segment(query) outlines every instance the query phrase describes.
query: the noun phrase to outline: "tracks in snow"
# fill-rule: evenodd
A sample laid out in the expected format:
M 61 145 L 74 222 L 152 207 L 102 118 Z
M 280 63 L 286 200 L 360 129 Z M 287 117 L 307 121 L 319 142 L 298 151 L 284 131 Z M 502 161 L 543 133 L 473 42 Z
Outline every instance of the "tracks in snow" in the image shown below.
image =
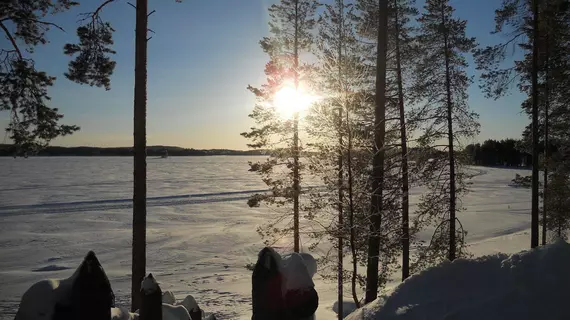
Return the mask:
M 0 216 L 15 215 L 42 214 L 49 214 L 79 212 L 92 211 L 105 211 L 127 209 L 132 208 L 132 199 L 109 199 L 105 200 L 93 200 L 87 201 L 65 202 L 49 203 L 25 205 L 16 205 L 0 207 Z M 211 193 L 180 195 L 149 197 L 147 199 L 147 207 L 179 206 L 206 203 L 226 202 L 235 201 L 244 201 L 250 198 L 253 194 L 267 192 L 266 188 L 265 189 L 251 190 L 227 192 Z

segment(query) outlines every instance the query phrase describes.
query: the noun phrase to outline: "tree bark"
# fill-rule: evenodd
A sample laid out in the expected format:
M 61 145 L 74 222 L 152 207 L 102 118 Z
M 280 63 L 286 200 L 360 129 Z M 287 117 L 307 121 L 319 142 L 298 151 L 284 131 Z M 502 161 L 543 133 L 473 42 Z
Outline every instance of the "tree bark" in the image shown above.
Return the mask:
M 343 203 L 343 197 L 344 199 L 343 190 L 343 151 L 342 146 L 343 142 L 342 133 L 342 105 L 338 111 L 339 121 L 338 125 L 339 133 L 339 144 L 338 167 L 338 254 L 338 280 L 337 278 L 338 286 L 338 319 L 343 320 L 343 285 L 344 281 L 343 274 L 343 238 L 344 234 L 343 232 L 344 228 Z
M 537 247 L 539 243 L 539 225 L 538 221 L 539 213 L 539 160 L 538 111 L 538 61 L 539 23 L 538 0 L 532 0 L 533 12 L 533 33 L 532 74 L 531 73 L 532 80 L 532 162 L 531 205 L 531 248 Z
M 147 0 L 137 0 L 136 7 L 135 70 L 134 111 L 134 131 L 133 136 L 134 140 L 133 207 L 133 218 L 132 265 L 132 281 L 131 292 L 132 304 L 131 308 L 133 312 L 141 307 L 141 301 L 140 288 L 141 282 L 145 276 L 146 260 L 146 140 L 146 104 L 147 94 L 146 90 L 147 72 L 147 53 L 148 5 Z
M 347 159 L 348 187 L 349 213 L 350 241 L 350 245 L 352 257 L 352 267 L 351 290 L 353 299 L 357 308 L 360 308 L 360 302 L 356 290 L 356 283 L 358 271 L 358 264 L 356 242 L 355 236 L 354 215 L 353 183 L 352 158 L 352 134 L 349 119 L 349 110 L 347 106 L 347 112 L 345 113 L 347 130 Z
M 384 146 L 385 134 L 385 115 L 386 67 L 387 45 L 387 28 L 388 0 L 379 0 L 378 23 L 378 35 L 376 72 L 374 136 L 372 177 L 371 218 L 370 232 L 368 243 L 367 271 L 365 301 L 366 304 L 371 302 L 377 298 L 378 291 L 380 242 L 380 234 L 383 203 L 384 164 L 385 150 Z
M 300 186 L 299 159 L 299 139 L 298 135 L 299 113 L 295 112 L 293 122 L 294 122 L 293 131 L 294 129 L 293 143 L 293 187 L 294 195 L 293 204 L 294 218 L 293 216 L 294 224 L 294 252 L 300 252 L 299 216 L 299 208 Z M 298 70 L 299 64 L 298 47 L 299 45 L 298 40 L 299 36 L 298 32 L 299 26 L 298 20 L 299 20 L 298 6 L 299 6 L 298 0 L 295 0 L 295 24 L 294 47 L 294 77 L 295 91 L 298 92 L 299 82 L 299 77 Z
M 546 41 L 545 52 L 545 99 L 544 140 L 545 155 L 544 158 L 544 171 L 543 202 L 542 239 L 542 245 L 546 245 L 547 239 L 547 209 L 548 187 L 548 172 L 549 150 L 549 114 L 550 92 L 550 72 L 549 63 L 550 45 L 548 33 L 549 31 L 548 29 L 545 36 Z
M 338 320 L 342 320 L 344 317 L 343 294 L 343 286 L 344 282 L 343 271 L 343 250 L 344 245 L 343 241 L 344 233 L 344 223 L 343 208 L 344 192 L 343 187 L 344 183 L 343 156 L 343 110 L 344 95 L 342 77 L 343 77 L 342 60 L 343 26 L 344 3 L 343 0 L 338 0 L 339 13 L 338 30 L 339 41 L 338 50 L 338 77 L 339 91 L 341 95 L 341 102 L 339 103 L 338 114 L 338 187 L 338 268 L 338 286 L 337 291 L 338 308 L 337 310 Z
M 446 78 L 447 111 L 448 133 L 448 142 L 450 185 L 450 201 L 449 236 L 449 245 L 448 260 L 453 261 L 456 257 L 456 241 L 455 237 L 456 207 L 456 195 L 455 172 L 454 138 L 453 129 L 453 108 L 451 92 L 451 87 L 450 70 L 449 66 L 450 62 L 450 56 L 448 44 L 448 35 L 447 26 L 445 18 L 445 9 L 443 1 L 442 4 L 441 13 L 442 19 L 442 23 L 444 35 L 444 47 Z
M 399 20 L 398 1 L 394 0 L 395 29 L 395 34 L 396 38 L 395 43 L 397 70 L 398 94 L 400 124 L 401 146 L 402 176 L 402 281 L 409 277 L 409 199 L 408 157 L 407 140 L 404 102 L 403 85 L 401 61 L 400 42 L 400 33 Z

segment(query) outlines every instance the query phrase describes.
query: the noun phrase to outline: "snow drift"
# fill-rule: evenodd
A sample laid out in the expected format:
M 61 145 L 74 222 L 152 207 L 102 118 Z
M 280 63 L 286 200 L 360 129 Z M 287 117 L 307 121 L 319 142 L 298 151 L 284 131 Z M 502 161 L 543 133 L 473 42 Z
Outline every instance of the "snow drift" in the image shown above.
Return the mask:
M 389 295 L 382 297 L 347 317 L 348 320 L 405 319 L 484 319 L 488 320 L 501 319 L 570 319 L 570 309 L 568 305 L 570 297 L 570 245 L 562 240 L 557 243 L 512 255 L 498 254 L 471 260 L 462 259 L 442 264 L 424 271 L 410 278 L 401 284 Z

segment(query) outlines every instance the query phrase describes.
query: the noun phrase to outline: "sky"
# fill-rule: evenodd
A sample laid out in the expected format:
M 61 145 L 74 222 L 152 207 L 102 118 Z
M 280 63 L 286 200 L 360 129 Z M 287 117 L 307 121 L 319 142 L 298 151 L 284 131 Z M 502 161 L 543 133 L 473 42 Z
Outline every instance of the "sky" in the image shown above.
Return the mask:
M 255 105 L 255 98 L 246 88 L 248 84 L 259 85 L 264 81 L 263 68 L 268 59 L 259 46 L 259 40 L 269 34 L 267 8 L 276 0 L 211 0 L 203 1 L 187 0 L 177 3 L 173 0 L 149 0 L 149 11 L 156 10 L 149 18 L 149 28 L 155 32 L 148 44 L 148 84 L 147 145 L 166 145 L 205 149 L 215 148 L 246 149 L 247 140 L 239 135 L 253 125 L 248 115 Z M 119 0 L 104 7 L 101 17 L 110 22 L 115 30 L 114 36 L 117 66 L 111 79 L 111 90 L 80 85 L 67 80 L 64 76 L 70 57 L 63 55 L 63 44 L 76 41 L 75 30 L 78 25 L 78 14 L 94 10 L 102 0 L 83 0 L 77 8 L 50 18 L 54 22 L 62 26 L 67 32 L 52 29 L 48 35 L 50 43 L 37 47 L 33 55 L 37 68 L 57 77 L 56 83 L 50 90 L 51 106 L 59 108 L 65 116 L 63 123 L 79 125 L 81 130 L 71 136 L 57 139 L 51 144 L 67 146 L 132 146 L 135 10 L 124 0 Z M 512 95 L 495 101 L 484 97 L 476 82 L 469 89 L 469 104 L 480 115 L 481 133 L 473 142 L 481 142 L 487 139 L 518 138 L 529 119 L 521 113 L 520 103 L 523 97 L 514 90 Z M 499 37 L 488 33 L 494 28 L 494 11 L 498 5 L 497 0 L 452 0 L 457 16 L 468 20 L 467 35 L 475 37 L 483 45 L 496 42 Z M 0 128 L 7 123 L 8 112 L 0 112 Z M 8 46 L 7 39 L 0 39 L 1 48 Z M 468 71 L 472 76 L 477 74 L 471 65 Z

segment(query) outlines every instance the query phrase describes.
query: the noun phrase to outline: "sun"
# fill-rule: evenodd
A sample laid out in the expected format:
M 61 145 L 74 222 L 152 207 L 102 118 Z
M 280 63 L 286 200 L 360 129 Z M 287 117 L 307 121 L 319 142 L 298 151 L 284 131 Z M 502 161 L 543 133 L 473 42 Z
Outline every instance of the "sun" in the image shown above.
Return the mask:
M 296 88 L 290 84 L 286 84 L 277 92 L 275 94 L 273 98 L 273 103 L 275 107 L 281 116 L 285 119 L 289 119 L 293 118 L 295 114 L 299 114 L 306 110 L 309 106 L 317 100 L 317 97 L 311 95 L 305 91 L 302 87 Z

